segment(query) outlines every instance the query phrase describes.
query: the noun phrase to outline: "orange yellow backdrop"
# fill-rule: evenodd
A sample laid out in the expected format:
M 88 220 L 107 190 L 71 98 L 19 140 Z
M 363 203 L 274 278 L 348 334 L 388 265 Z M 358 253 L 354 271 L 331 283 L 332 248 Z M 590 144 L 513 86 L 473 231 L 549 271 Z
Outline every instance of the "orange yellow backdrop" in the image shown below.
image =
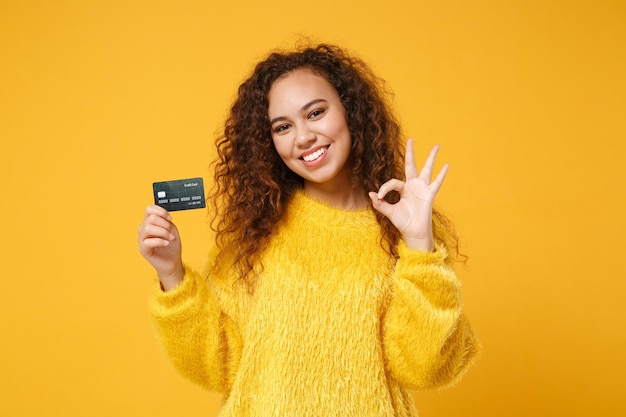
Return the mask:
M 302 37 L 344 45 L 368 61 L 393 89 L 397 111 L 422 158 L 434 142 L 442 145 L 440 161 L 452 166 L 438 204 L 456 221 L 470 262 L 458 268 L 464 282 L 466 308 L 485 346 L 481 360 L 457 387 L 445 391 L 415 393 L 422 416 L 623 416 L 626 337 L 625 204 L 626 3 L 622 1 L 551 1 L 530 0 L 293 2 L 289 1 L 68 1 L 0 1 L 0 150 L 2 227 L 0 277 L 0 416 L 215 416 L 221 400 L 182 379 L 173 370 L 155 339 L 146 306 L 154 275 L 136 251 L 136 230 L 151 196 L 151 181 L 197 176 L 210 180 L 208 165 L 214 154 L 213 141 L 237 86 L 258 59 L 275 46 L 289 46 Z M 184 239 L 185 259 L 200 268 L 212 236 L 202 210 L 174 214 Z

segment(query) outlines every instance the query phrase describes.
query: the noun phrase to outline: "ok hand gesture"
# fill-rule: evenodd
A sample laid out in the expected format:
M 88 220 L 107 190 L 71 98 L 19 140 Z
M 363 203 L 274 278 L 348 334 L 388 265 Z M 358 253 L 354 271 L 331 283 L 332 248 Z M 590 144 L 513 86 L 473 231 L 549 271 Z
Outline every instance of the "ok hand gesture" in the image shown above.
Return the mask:
M 432 210 L 434 200 L 443 182 L 449 167 L 445 164 L 434 180 L 431 182 L 434 164 L 439 147 L 435 146 L 431 151 L 422 170 L 418 172 L 415 162 L 412 139 L 407 140 L 405 160 L 405 172 L 406 182 L 398 179 L 392 179 L 383 184 L 378 191 L 369 193 L 374 208 L 386 216 L 401 233 L 408 247 L 416 250 L 432 251 L 434 247 L 434 241 L 432 229 Z M 384 197 L 393 189 L 400 194 L 400 199 L 396 204 L 391 204 L 385 201 Z

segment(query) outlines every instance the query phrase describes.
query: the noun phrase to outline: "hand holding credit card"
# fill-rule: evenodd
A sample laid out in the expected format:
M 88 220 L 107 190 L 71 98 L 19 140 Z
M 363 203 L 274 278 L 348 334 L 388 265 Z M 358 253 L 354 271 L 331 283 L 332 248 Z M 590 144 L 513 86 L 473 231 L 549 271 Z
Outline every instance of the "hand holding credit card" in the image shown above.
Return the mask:
M 157 182 L 153 182 L 153 191 L 155 204 L 169 211 L 174 211 L 194 209 L 205 208 L 206 206 L 204 191 L 203 178 L 194 178 Z

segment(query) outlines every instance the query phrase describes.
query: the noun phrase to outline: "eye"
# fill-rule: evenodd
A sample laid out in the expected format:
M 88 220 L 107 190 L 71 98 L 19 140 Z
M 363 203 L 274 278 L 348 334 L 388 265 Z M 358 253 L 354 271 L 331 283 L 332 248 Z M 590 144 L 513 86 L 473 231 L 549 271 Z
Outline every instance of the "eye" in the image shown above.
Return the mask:
M 289 129 L 290 125 L 288 124 L 281 124 L 273 128 L 275 133 L 280 133 L 285 131 Z
M 325 109 L 315 109 L 317 110 L 313 110 L 308 116 L 309 119 L 314 119 L 320 117 L 325 111 Z

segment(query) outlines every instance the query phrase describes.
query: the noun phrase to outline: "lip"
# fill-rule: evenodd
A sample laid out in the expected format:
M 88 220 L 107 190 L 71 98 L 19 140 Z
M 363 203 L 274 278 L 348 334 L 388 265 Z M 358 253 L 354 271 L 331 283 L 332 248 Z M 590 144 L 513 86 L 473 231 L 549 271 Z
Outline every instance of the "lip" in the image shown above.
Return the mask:
M 328 153 L 328 149 L 331 145 L 326 145 L 322 146 L 318 146 L 307 151 L 302 153 L 299 157 L 300 160 L 308 167 L 314 167 L 322 163 Z M 310 155 L 320 150 L 321 149 L 326 149 L 326 152 L 323 154 L 317 159 L 313 161 L 308 162 L 303 159 L 305 156 Z
M 316 152 L 321 149 L 330 147 L 328 146 L 330 145 L 326 145 L 322 146 L 318 146 L 300 154 L 299 159 L 303 159 L 304 157 L 312 154 Z

